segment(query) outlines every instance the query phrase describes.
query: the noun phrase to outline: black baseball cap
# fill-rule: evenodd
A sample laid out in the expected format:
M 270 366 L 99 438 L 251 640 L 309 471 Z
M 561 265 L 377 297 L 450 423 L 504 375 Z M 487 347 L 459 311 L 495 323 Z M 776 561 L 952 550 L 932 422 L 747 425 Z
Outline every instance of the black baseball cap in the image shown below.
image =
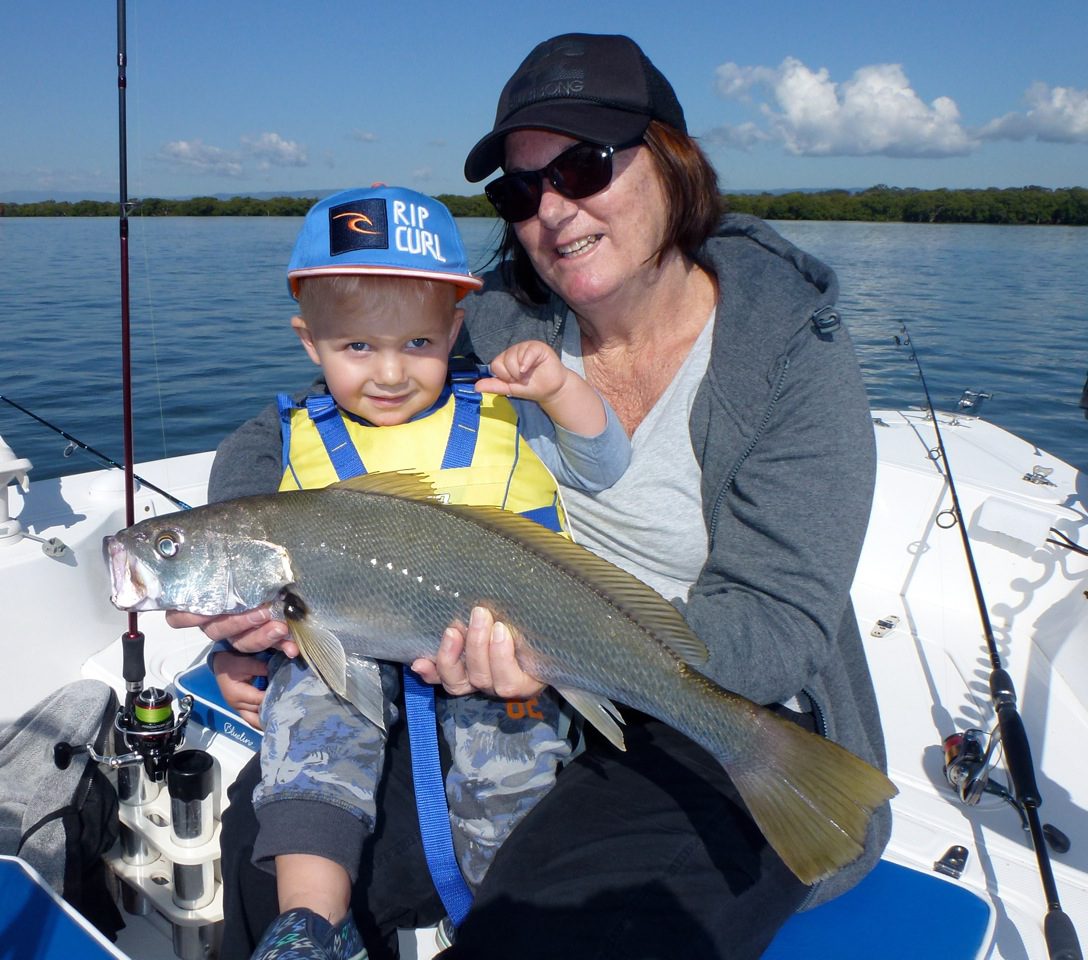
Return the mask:
M 469 151 L 464 170 L 467 181 L 479 182 L 501 166 L 504 159 L 504 138 L 510 131 L 535 127 L 603 145 L 626 143 L 639 138 L 654 118 L 686 134 L 686 120 L 673 88 L 633 40 L 626 36 L 571 33 L 549 39 L 536 46 L 507 82 L 499 98 L 494 128 Z

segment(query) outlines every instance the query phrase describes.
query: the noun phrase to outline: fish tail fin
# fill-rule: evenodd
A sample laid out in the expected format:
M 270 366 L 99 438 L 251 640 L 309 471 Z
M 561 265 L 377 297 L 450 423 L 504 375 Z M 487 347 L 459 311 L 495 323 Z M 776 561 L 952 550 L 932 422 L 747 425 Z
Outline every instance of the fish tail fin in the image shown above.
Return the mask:
M 854 861 L 863 853 L 867 828 L 874 810 L 899 791 L 883 773 L 834 742 L 765 710 L 749 711 L 750 722 L 744 732 L 745 753 L 724 764 L 749 811 L 773 849 L 803 883 L 812 884 Z

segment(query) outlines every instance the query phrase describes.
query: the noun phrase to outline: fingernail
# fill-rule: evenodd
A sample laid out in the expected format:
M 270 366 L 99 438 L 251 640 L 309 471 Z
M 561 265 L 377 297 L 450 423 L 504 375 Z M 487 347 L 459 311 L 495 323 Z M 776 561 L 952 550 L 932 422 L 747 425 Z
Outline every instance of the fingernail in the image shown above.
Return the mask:
M 479 628 L 484 625 L 486 618 L 486 610 L 481 607 L 474 607 L 471 612 L 470 617 L 470 627 Z
M 256 608 L 248 613 L 248 621 L 255 624 L 265 623 L 264 622 L 269 619 L 269 613 L 266 609 L 260 608 Z
M 510 638 L 508 628 L 501 622 L 496 622 L 492 630 L 491 639 L 492 646 L 508 642 Z
M 286 624 L 279 623 L 269 629 L 269 638 L 276 641 L 286 639 L 289 635 L 290 631 Z

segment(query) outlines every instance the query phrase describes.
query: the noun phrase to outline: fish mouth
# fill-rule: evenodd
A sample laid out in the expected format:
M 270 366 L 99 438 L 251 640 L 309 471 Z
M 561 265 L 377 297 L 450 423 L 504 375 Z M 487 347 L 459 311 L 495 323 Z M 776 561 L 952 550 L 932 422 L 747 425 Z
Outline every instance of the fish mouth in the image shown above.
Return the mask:
M 129 554 L 124 545 L 117 537 L 108 536 L 103 539 L 103 554 L 110 571 L 112 592 L 111 601 L 119 610 L 136 612 L 157 609 L 155 601 L 160 591 L 160 583 L 153 571 L 137 557 Z

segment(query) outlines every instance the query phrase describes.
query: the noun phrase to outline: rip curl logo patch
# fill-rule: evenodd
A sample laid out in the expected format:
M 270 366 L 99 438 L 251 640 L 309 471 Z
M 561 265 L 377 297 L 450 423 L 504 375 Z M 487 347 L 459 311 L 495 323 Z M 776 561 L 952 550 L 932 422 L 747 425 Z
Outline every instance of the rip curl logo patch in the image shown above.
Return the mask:
M 388 249 L 389 243 L 386 203 L 383 199 L 363 199 L 347 203 L 329 209 L 329 230 L 330 256 L 335 256 L 355 250 L 366 249 Z

